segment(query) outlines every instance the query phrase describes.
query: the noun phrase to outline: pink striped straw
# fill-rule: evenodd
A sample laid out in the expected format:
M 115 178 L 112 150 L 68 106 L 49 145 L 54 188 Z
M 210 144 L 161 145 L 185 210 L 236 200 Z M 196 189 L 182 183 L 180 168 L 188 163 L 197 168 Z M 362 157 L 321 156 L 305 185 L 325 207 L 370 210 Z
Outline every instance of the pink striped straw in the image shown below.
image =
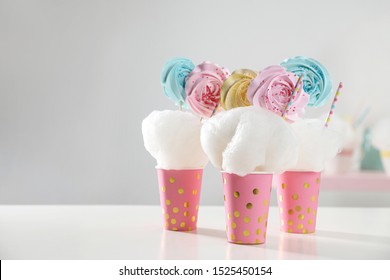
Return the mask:
M 294 95 L 299 91 L 301 82 L 303 75 L 301 75 L 298 80 L 290 96 L 288 103 L 287 103 L 283 113 L 282 116 L 283 119 L 286 120 L 286 117 L 288 109 L 290 108 L 293 102 Z
M 335 103 L 336 103 L 341 92 L 341 90 L 343 86 L 342 87 L 342 82 L 340 82 L 337 90 L 333 101 L 331 106 L 330 111 L 327 118 L 325 125 L 325 127 L 328 127 L 331 117 L 332 114 L 333 116 L 333 111 L 335 108 Z

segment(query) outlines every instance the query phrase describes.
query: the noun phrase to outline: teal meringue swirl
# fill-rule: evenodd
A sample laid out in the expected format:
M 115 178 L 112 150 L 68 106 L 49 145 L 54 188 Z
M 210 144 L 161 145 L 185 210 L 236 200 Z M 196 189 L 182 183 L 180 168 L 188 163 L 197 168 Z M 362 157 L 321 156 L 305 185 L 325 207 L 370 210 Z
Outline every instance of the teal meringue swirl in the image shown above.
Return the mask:
M 315 107 L 319 107 L 325 104 L 331 95 L 332 83 L 329 73 L 323 65 L 317 61 L 313 59 L 302 56 L 296 56 L 298 57 L 289 58 L 283 61 L 280 65 L 284 67 L 288 71 L 293 73 L 299 76 L 303 75 L 302 79 L 303 85 L 303 89 L 310 97 L 309 101 L 308 106 Z
M 180 105 L 184 108 L 188 108 L 185 102 L 186 98 L 185 85 L 186 79 L 189 74 L 194 68 L 195 66 L 192 61 L 186 58 L 173 58 L 165 63 L 161 75 L 161 81 L 164 92 L 166 96 L 170 99 L 175 102 L 176 105 Z

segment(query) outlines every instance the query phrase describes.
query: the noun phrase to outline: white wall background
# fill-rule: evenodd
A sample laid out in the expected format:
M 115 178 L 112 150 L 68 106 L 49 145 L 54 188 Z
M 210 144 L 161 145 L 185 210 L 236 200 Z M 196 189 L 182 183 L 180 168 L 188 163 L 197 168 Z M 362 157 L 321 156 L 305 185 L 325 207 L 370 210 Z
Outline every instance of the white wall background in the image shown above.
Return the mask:
M 141 1 L 76 1 L 22 1 L 0 0 L 0 203 L 143 203 L 152 204 L 159 203 L 154 159 L 143 148 L 141 122 L 152 110 L 174 109 L 174 105 L 164 97 L 159 80 L 162 65 L 168 59 L 175 56 L 190 57 L 196 63 L 211 60 L 232 70 L 243 67 L 260 69 L 291 56 L 302 55 L 316 58 L 329 68 L 335 84 L 342 79 L 345 91 L 336 109 L 343 115 L 353 115 L 361 104 L 370 104 L 373 110 L 368 123 L 389 114 L 390 95 L 390 1 L 347 1 L 333 0 L 316 2 L 311 0 L 297 1 Z M 219 173 L 209 165 L 205 170 L 202 203 L 223 203 Z

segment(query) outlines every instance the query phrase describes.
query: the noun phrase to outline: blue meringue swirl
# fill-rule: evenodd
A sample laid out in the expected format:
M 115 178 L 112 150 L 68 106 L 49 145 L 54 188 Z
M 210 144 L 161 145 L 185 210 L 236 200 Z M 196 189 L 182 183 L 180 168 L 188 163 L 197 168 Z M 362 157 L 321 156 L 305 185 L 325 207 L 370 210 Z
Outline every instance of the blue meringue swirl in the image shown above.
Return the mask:
M 186 79 L 187 77 L 195 67 L 192 61 L 186 58 L 173 58 L 165 63 L 161 75 L 161 81 L 164 92 L 167 97 L 175 102 L 176 105 L 182 105 L 183 108 L 187 108 L 187 104 L 185 102 L 186 98 L 185 85 Z
M 298 57 L 289 58 L 283 61 L 280 65 L 284 67 L 288 71 L 298 75 L 298 76 L 303 75 L 302 79 L 303 83 L 303 88 L 306 93 L 309 94 L 310 98 L 308 106 L 315 107 L 319 107 L 325 104 L 331 95 L 332 83 L 329 73 L 323 65 L 317 61 L 313 59 L 302 56 L 296 56 Z

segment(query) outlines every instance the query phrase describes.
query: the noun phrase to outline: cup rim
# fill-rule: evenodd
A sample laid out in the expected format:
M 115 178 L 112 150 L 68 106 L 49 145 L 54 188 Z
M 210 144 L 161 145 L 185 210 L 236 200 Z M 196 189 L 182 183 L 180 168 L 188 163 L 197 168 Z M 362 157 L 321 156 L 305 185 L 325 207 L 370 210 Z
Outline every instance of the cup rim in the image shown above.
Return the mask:
M 220 170 L 221 173 L 230 174 L 236 175 L 242 177 L 249 175 L 273 175 L 276 173 L 274 172 L 259 171 L 247 173 L 246 175 L 242 176 L 235 173 L 229 172 L 222 170 Z
M 202 170 L 203 172 L 204 168 L 205 167 L 195 168 L 188 168 L 180 169 L 176 169 L 170 168 L 172 169 L 167 169 L 156 166 L 155 165 L 155 169 L 158 170 L 174 171 L 197 171 Z
M 300 173 L 318 173 L 322 174 L 323 171 L 318 171 L 306 170 L 308 171 L 302 170 L 287 170 L 277 175 L 280 175 L 287 172 Z

